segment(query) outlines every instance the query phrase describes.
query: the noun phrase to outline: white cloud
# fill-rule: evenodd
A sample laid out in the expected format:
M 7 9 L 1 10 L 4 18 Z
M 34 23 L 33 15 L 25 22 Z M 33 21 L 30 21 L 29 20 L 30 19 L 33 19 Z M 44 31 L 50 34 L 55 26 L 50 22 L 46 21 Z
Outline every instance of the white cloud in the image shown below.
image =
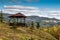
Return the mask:
M 20 12 L 28 16 L 29 15 L 37 15 L 41 17 L 41 16 L 46 17 L 55 18 L 60 19 L 60 9 L 51 9 L 49 8 L 41 9 L 37 7 L 24 6 L 17 5 L 13 5 L 11 6 L 4 6 L 4 8 L 3 12 L 5 13 L 9 13 L 14 14 Z
M 55 18 L 60 19 L 59 16 L 60 18 L 60 10 L 54 10 L 50 9 L 52 10 L 42 11 L 41 10 L 42 15 L 47 15 L 47 17 Z
M 35 7 L 25 6 L 13 5 L 15 6 L 4 6 L 4 10 L 2 10 L 6 13 L 7 11 L 9 13 L 14 12 L 15 13 L 20 12 L 26 15 L 29 15 L 27 14 L 31 15 L 35 15 L 39 13 L 40 12 L 39 8 Z
M 32 10 L 37 9 L 39 8 L 36 7 L 24 6 L 17 5 L 7 6 L 5 4 L 4 8 L 7 9 L 34 9 Z

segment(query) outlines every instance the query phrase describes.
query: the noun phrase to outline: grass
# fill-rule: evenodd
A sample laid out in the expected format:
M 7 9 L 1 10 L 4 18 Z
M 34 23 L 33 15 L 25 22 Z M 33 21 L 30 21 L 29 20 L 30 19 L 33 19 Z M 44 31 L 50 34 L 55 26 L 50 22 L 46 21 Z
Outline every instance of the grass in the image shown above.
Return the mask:
M 52 26 L 54 27 L 44 28 L 43 27 L 43 31 L 44 31 L 50 34 L 56 38 L 57 39 L 59 39 L 59 35 L 60 33 L 58 35 L 58 31 L 59 33 L 60 31 L 60 26 L 56 25 Z
M 4 23 L 0 23 L 0 40 L 57 40 L 57 39 L 48 33 L 42 30 L 38 29 L 33 29 L 31 33 L 31 29 L 28 27 L 21 27 L 21 26 L 14 30 L 15 29 L 10 29 L 11 26 L 7 25 L 9 24 Z

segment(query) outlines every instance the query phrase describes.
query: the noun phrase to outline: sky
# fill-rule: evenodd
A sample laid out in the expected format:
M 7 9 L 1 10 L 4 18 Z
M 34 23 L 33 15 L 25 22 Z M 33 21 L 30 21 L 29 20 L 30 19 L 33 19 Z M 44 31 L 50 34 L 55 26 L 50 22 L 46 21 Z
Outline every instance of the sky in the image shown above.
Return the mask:
M 33 6 L 41 8 L 60 8 L 60 0 L 0 0 L 0 9 L 3 8 L 4 5 L 20 5 L 29 6 Z
M 12 14 L 20 12 L 28 16 L 29 15 L 36 15 L 42 17 L 40 16 L 47 17 L 60 19 L 60 0 L 0 0 L 0 10 L 3 10 L 4 13 L 11 13 Z

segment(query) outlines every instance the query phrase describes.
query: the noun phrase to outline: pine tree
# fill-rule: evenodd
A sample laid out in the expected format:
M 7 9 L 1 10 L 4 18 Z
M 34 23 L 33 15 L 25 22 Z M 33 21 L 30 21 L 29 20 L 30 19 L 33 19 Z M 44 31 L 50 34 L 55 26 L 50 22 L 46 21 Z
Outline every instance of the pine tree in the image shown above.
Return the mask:
M 34 28 L 34 22 L 32 20 L 31 27 Z
M 37 23 L 37 28 L 39 28 L 40 27 L 40 23 L 38 21 Z
M 3 14 L 1 10 L 0 15 L 0 21 L 3 22 Z
M 33 32 L 34 26 L 34 22 L 32 20 L 31 24 L 31 28 L 30 26 L 31 32 Z

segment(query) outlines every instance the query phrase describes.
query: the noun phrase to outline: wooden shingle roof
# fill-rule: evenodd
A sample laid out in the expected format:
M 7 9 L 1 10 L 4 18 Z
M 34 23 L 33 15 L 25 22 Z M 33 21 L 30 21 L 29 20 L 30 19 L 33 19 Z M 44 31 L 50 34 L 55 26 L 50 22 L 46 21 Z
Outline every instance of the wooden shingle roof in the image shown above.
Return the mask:
M 13 17 L 17 18 L 17 17 L 21 18 L 25 18 L 26 16 L 25 15 L 21 13 L 16 13 L 18 14 L 14 14 L 8 17 Z

